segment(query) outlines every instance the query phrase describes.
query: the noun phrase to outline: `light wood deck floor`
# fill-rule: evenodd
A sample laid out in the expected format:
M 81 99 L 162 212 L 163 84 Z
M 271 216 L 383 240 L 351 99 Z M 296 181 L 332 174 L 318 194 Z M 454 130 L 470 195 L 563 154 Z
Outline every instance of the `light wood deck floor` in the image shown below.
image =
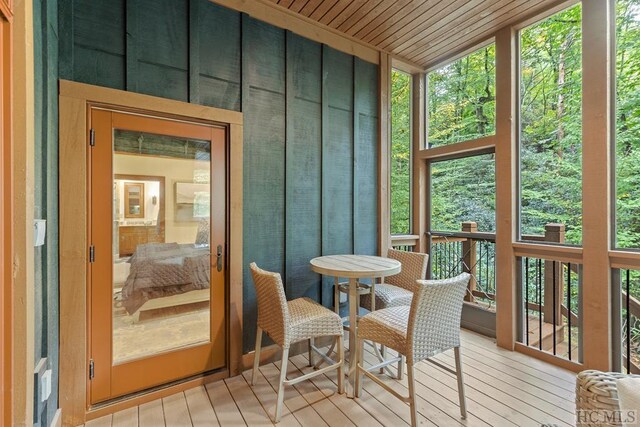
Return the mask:
M 454 426 L 461 425 L 506 426 L 575 425 L 575 374 L 522 354 L 497 348 L 494 341 L 463 330 L 463 355 L 468 414 L 468 420 L 460 419 L 455 377 L 427 362 L 420 363 L 416 371 L 419 420 L 420 425 Z M 272 426 L 269 416 L 274 412 L 279 362 L 262 366 L 258 382 L 254 388 L 249 385 L 251 371 L 236 377 L 199 387 L 88 422 L 86 427 L 123 426 Z M 364 379 L 364 396 L 358 399 L 351 399 L 336 393 L 336 373 L 332 373 L 286 388 L 284 414 L 279 426 L 384 426 L 401 427 L 410 424 L 409 408 L 370 380 Z M 309 370 L 305 353 L 292 358 L 288 374 L 293 377 Z M 406 379 L 398 381 L 383 375 L 386 381 L 403 394 L 407 392 Z M 453 351 L 434 358 L 453 367 Z

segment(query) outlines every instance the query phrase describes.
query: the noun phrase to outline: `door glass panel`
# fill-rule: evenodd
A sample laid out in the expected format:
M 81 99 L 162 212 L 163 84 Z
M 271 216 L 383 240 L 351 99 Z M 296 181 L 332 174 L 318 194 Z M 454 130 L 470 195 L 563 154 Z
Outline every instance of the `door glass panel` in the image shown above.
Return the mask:
M 188 139 L 115 129 L 114 133 L 113 182 L 113 365 L 210 341 L 210 232 L 211 192 L 210 185 L 211 151 L 210 141 Z

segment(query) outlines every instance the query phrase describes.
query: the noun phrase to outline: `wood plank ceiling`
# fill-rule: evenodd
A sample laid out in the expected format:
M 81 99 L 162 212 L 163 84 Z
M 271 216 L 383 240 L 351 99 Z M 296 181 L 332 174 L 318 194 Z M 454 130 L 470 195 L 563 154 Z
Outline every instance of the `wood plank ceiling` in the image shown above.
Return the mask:
M 557 0 L 266 0 L 272 3 L 307 17 L 422 67 L 428 67 L 486 40 L 502 27 L 522 20 L 557 3 Z

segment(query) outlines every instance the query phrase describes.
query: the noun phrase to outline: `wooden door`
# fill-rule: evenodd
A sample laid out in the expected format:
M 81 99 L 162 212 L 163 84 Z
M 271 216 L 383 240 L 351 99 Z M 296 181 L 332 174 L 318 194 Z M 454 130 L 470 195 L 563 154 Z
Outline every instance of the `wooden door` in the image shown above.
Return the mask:
M 2 392 L 0 400 L 0 424 L 11 425 L 12 421 L 11 409 L 12 397 L 11 367 L 12 341 L 12 289 L 13 283 L 12 274 L 12 226 L 11 219 L 13 206 L 12 201 L 12 135 L 10 126 L 11 116 L 11 19 L 10 4 L 3 0 L 0 4 L 0 137 L 0 199 L 2 203 L 0 210 L 0 272 L 0 318 L 2 322 L 0 329 L 0 345 L 3 349 L 0 353 L 0 388 Z
M 90 403 L 94 404 L 224 367 L 226 363 L 225 319 L 226 213 L 226 128 L 126 113 L 92 107 L 90 114 L 92 147 L 89 154 L 90 184 L 89 240 L 90 244 L 89 290 L 90 300 Z M 161 191 L 152 185 L 139 190 L 135 218 L 124 215 L 123 183 L 114 179 L 120 175 L 160 176 L 166 184 L 164 203 L 157 203 Z M 156 228 L 165 232 L 165 242 L 143 242 L 137 245 L 131 256 L 121 256 L 117 246 L 120 230 L 127 227 Z

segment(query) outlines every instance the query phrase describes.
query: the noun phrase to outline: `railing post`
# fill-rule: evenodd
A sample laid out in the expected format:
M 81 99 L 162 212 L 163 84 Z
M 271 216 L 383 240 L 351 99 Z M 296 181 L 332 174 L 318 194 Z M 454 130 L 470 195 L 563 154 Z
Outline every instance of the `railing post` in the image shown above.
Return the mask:
M 468 238 L 462 242 L 463 270 L 471 275 L 468 287 L 469 292 L 465 296 L 465 300 L 470 301 L 472 300 L 472 295 L 476 288 L 476 268 L 477 264 L 476 245 L 476 241 Z M 471 233 L 477 233 L 477 223 L 472 221 L 467 221 L 462 223 L 462 232 Z
M 544 268 L 544 298 L 543 307 L 544 321 L 547 323 L 554 323 L 554 309 L 556 314 L 555 325 L 563 325 L 561 306 L 563 301 L 563 291 L 564 287 L 562 269 L 562 263 L 555 261 L 545 261 Z M 565 228 L 564 224 L 550 223 L 545 225 L 545 242 L 561 243 L 565 243 Z M 555 265 L 555 290 L 554 287 L 554 263 Z M 554 291 L 555 293 L 555 307 L 554 304 Z

